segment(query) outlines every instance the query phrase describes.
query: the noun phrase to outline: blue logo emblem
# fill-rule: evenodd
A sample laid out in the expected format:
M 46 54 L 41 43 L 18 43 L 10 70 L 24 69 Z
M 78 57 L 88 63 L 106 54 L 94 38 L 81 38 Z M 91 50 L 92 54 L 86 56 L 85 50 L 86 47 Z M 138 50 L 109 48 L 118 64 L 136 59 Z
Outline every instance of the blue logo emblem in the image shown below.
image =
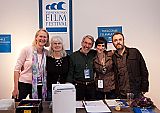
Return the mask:
M 46 10 L 65 10 L 63 7 L 64 4 L 67 4 L 64 2 L 60 2 L 58 3 L 53 3 L 46 6 Z

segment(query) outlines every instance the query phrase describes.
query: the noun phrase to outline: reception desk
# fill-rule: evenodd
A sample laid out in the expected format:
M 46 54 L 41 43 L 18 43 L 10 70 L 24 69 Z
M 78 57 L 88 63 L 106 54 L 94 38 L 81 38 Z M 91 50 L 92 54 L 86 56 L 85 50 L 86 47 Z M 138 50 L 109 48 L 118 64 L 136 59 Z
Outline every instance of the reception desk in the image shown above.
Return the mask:
M 52 109 L 50 108 L 49 107 L 50 102 L 46 101 L 47 102 L 43 102 L 42 107 L 43 105 L 43 111 L 40 113 L 52 113 Z M 112 108 L 110 108 L 112 112 L 113 113 L 135 113 L 131 110 L 133 109 L 129 107 L 127 108 L 121 109 L 121 111 L 117 111 Z M 16 113 L 16 110 L 14 109 L 10 110 L 0 110 L 0 113 Z M 77 108 L 76 111 L 76 113 L 86 113 L 86 110 L 83 108 Z M 156 108 L 154 109 L 155 113 L 160 113 L 160 110 Z
M 52 109 L 49 108 L 49 106 L 50 102 L 43 102 L 43 109 L 42 113 L 52 113 Z M 111 109 L 112 113 L 134 113 L 131 108 L 126 108 L 128 109 L 123 109 L 120 111 L 116 111 L 113 109 Z M 76 111 L 76 113 L 86 113 L 86 110 L 83 108 L 77 108 Z M 160 113 L 160 112 L 156 112 L 156 113 Z
M 115 109 L 111 108 L 110 108 L 112 113 L 135 113 L 131 110 L 133 109 L 129 107 L 127 108 L 121 109 L 121 111 L 116 111 Z M 52 113 L 52 109 L 49 108 L 49 106 L 50 102 L 43 102 L 43 109 L 42 113 Z M 86 112 L 85 108 L 77 108 L 76 111 L 76 113 L 86 113 Z M 157 108 L 154 109 L 155 113 L 160 113 L 160 110 Z M 1 113 L 1 112 L 0 111 L 0 113 Z

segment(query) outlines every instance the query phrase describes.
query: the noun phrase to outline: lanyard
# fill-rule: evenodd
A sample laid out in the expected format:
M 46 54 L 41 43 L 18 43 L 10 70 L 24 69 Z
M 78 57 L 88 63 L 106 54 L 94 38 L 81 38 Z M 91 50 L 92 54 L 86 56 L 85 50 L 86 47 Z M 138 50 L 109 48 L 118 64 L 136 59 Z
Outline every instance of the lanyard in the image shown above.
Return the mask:
M 87 55 L 86 55 L 81 52 L 81 56 L 82 56 L 85 62 L 85 66 L 86 70 L 88 67 L 88 63 L 87 62 L 88 58 Z

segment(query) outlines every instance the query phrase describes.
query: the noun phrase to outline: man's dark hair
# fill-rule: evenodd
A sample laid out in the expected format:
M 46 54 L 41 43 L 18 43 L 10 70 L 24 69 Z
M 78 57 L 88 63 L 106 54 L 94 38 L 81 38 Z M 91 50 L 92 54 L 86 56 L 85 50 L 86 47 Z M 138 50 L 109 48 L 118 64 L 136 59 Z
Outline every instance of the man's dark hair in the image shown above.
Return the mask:
M 123 38 L 124 40 L 124 35 L 120 32 L 115 32 L 112 36 L 112 40 L 113 42 L 113 37 L 116 35 L 121 35 Z

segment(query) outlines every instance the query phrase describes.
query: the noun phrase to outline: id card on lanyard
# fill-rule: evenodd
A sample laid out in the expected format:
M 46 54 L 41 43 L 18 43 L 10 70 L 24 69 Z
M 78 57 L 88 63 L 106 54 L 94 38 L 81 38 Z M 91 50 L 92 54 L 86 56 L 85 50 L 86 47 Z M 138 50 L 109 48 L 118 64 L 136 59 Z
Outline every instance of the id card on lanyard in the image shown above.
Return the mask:
M 103 88 L 103 80 L 98 80 L 98 88 Z
M 86 68 L 85 70 L 84 68 L 84 73 L 85 79 L 91 78 L 90 77 L 90 70 Z
M 89 70 L 86 62 L 86 68 L 84 70 L 84 75 L 85 79 L 89 79 L 90 77 L 90 68 Z

